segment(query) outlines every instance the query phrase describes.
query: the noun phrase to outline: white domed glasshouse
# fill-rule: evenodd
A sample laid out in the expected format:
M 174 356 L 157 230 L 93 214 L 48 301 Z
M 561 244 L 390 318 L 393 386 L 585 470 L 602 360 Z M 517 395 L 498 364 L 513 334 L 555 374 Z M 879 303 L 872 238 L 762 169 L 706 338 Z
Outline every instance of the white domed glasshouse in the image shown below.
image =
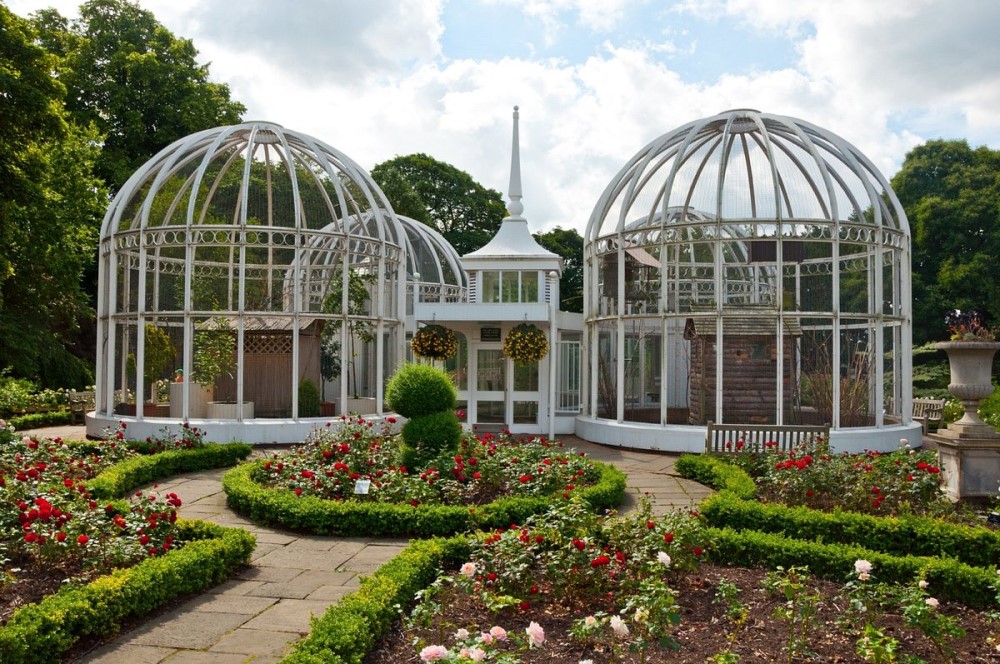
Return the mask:
M 830 424 L 833 443 L 858 440 L 870 449 L 894 446 L 908 431 L 911 392 L 910 241 L 906 217 L 889 184 L 868 159 L 842 138 L 801 120 L 749 110 L 735 110 L 689 123 L 652 141 L 627 163 L 601 195 L 588 224 L 585 237 L 585 298 L 588 392 L 578 433 L 588 439 L 674 449 L 702 449 L 707 422 L 761 424 Z
M 112 202 L 101 230 L 97 409 L 87 417 L 91 436 L 124 418 L 135 437 L 191 420 L 217 440 L 294 442 L 338 412 L 383 416 L 383 385 L 401 363 L 413 357 L 407 340 L 424 327 L 453 335 L 457 352 L 442 364 L 454 374 L 464 421 L 468 427 L 505 428 L 515 433 L 574 434 L 596 442 L 675 451 L 702 450 L 708 422 L 753 425 L 829 424 L 834 449 L 893 449 L 901 437 L 919 435 L 920 425 L 911 423 L 910 238 L 905 216 L 887 181 L 863 154 L 841 138 L 801 120 L 747 110 L 730 111 L 685 125 L 654 140 L 627 163 L 599 198 L 584 235 L 584 315 L 558 311 L 561 259 L 535 242 L 522 211 L 517 111 L 515 107 L 508 215 L 490 244 L 463 257 L 430 227 L 396 214 L 371 178 L 349 158 L 321 141 L 270 123 L 253 122 L 201 132 L 172 144 L 135 173 Z M 510 340 L 527 330 L 541 351 L 518 361 L 507 355 Z
M 101 230 L 98 332 L 98 387 L 96 415 L 87 425 L 91 434 L 122 419 L 133 424 L 133 435 L 156 430 L 167 420 L 225 422 L 224 439 L 266 441 L 299 438 L 315 426 L 318 387 L 340 412 L 381 412 L 383 382 L 406 357 L 404 322 L 407 299 L 416 291 L 445 300 L 464 298 L 465 280 L 456 252 L 437 232 L 415 221 L 398 217 L 367 173 L 345 155 L 318 140 L 271 123 L 255 122 L 203 131 L 173 143 L 129 178 L 110 206 Z

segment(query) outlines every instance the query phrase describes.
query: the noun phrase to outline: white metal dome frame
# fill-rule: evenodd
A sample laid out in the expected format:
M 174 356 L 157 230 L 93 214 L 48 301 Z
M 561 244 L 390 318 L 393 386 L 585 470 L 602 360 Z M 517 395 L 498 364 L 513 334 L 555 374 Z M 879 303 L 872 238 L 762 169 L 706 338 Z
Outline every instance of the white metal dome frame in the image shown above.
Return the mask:
M 680 447 L 698 449 L 706 421 L 746 423 L 750 412 L 755 421 L 789 424 L 827 418 L 836 438 L 870 439 L 870 448 L 893 446 L 910 431 L 911 375 L 910 233 L 906 216 L 887 180 L 858 149 L 834 134 L 802 120 L 740 108 L 686 124 L 650 142 L 625 165 L 601 195 L 586 228 L 584 310 L 588 359 L 584 413 L 585 438 L 613 441 L 594 424 L 627 426 L 651 440 L 668 428 L 686 441 Z M 761 398 L 757 408 L 738 405 Z
M 101 228 L 98 306 L 97 403 L 94 422 L 88 422 L 89 434 L 121 418 L 114 406 L 134 386 L 134 402 L 142 404 L 148 396 L 144 376 L 146 325 L 152 323 L 170 332 L 184 377 L 192 375 L 196 334 L 214 319 L 231 323 L 236 342 L 235 401 L 242 404 L 248 377 L 244 367 L 244 348 L 248 330 L 280 330 L 291 338 L 288 390 L 291 395 L 290 421 L 298 422 L 298 388 L 306 358 L 300 348 L 300 335 L 312 324 L 363 319 L 375 337 L 369 348 L 373 377 L 370 387 L 381 414 L 383 377 L 403 359 L 407 250 L 420 235 L 399 220 L 371 176 L 347 156 L 315 138 L 266 122 L 250 122 L 198 132 L 170 145 L 135 172 L 118 193 L 107 212 Z M 368 275 L 367 298 L 361 313 L 350 308 L 348 281 L 354 272 Z M 335 289 L 334 280 L 339 278 L 342 300 L 338 313 L 323 312 L 322 302 Z M 179 419 L 189 419 L 192 380 L 185 380 Z M 234 436 L 255 440 L 243 427 Z M 134 419 L 140 423 L 147 417 L 138 408 Z M 275 439 L 271 433 L 263 433 L 260 440 Z M 237 411 L 235 422 L 247 420 Z

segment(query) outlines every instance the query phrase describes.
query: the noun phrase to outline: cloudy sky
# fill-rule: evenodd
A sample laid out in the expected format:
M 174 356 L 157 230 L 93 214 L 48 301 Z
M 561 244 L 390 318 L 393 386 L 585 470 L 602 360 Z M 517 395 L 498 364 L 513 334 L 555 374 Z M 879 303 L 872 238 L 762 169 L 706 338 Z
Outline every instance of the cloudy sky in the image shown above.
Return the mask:
M 393 156 L 422 151 L 459 167 L 487 186 L 506 192 L 509 167 L 511 111 L 515 103 L 521 107 L 521 147 L 525 213 L 535 232 L 559 226 L 583 230 L 597 197 L 622 165 L 647 142 L 684 123 L 731 108 L 747 108 L 799 117 L 837 133 L 860 148 L 891 178 L 911 147 L 933 138 L 965 138 L 973 145 L 1000 146 L 1000 2 L 987 0 L 277 0 L 140 0 L 170 31 L 194 41 L 215 80 L 229 83 L 234 98 L 248 106 L 247 119 L 270 120 L 324 140 L 368 168 Z M 5 0 L 20 16 L 49 5 L 72 17 L 79 2 L 63 0 Z

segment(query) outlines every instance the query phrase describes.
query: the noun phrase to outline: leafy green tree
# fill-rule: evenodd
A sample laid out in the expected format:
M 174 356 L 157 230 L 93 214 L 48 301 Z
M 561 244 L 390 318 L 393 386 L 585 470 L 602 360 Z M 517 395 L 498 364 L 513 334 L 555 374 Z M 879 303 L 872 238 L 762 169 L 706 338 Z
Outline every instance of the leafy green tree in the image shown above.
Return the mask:
M 152 13 L 127 0 L 91 0 L 81 6 L 79 19 L 70 23 L 52 9 L 33 15 L 34 24 L 40 35 L 40 42 L 61 58 L 58 75 L 68 90 L 66 108 L 81 127 L 93 123 L 105 137 L 96 171 L 113 191 L 117 191 L 134 170 L 167 145 L 198 130 L 239 122 L 245 106 L 231 100 L 228 85 L 208 81 L 208 66 L 197 63 L 198 52 L 190 40 L 176 37 L 159 22 Z
M 574 229 L 564 229 L 557 227 L 549 231 L 534 235 L 535 239 L 545 248 L 561 256 L 564 263 L 563 271 L 560 281 L 560 310 L 582 313 L 583 299 L 583 237 Z
M 495 235 L 506 212 L 500 192 L 483 187 L 467 173 L 449 164 L 436 160 L 424 153 L 397 157 L 377 165 L 370 172 L 373 178 L 386 194 L 393 207 L 397 212 L 428 223 L 442 234 L 462 256 L 483 246 Z M 402 185 L 401 179 L 409 184 L 409 189 Z M 426 214 L 419 208 L 421 200 Z
M 913 263 L 914 344 L 945 338 L 944 313 L 952 309 L 983 309 L 992 323 L 1000 322 L 1000 284 L 996 279 L 996 258 L 1000 253 L 1000 152 L 984 147 L 972 149 L 965 140 L 934 140 L 915 148 L 907 155 L 902 167 L 891 183 L 907 213 L 913 238 Z
M 51 74 L 57 69 L 57 59 L 39 47 L 37 37 L 30 24 L 0 5 L 0 144 L 0 276 L 0 358 L 14 376 L 30 378 L 48 387 L 82 387 L 92 381 L 90 366 L 70 353 L 83 323 L 93 319 L 87 297 L 81 286 L 81 275 L 93 257 L 100 220 L 108 195 L 93 173 L 101 139 L 93 128 L 71 124 L 64 109 L 65 86 Z

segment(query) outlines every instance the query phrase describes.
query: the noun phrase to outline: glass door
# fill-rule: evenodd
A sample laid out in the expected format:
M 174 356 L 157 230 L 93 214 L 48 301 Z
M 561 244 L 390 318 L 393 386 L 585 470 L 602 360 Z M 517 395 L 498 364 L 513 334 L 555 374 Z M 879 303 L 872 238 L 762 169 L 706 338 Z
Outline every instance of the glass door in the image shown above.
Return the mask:
M 507 360 L 503 355 L 502 348 L 477 348 L 476 395 L 477 423 L 500 424 L 507 424 Z

